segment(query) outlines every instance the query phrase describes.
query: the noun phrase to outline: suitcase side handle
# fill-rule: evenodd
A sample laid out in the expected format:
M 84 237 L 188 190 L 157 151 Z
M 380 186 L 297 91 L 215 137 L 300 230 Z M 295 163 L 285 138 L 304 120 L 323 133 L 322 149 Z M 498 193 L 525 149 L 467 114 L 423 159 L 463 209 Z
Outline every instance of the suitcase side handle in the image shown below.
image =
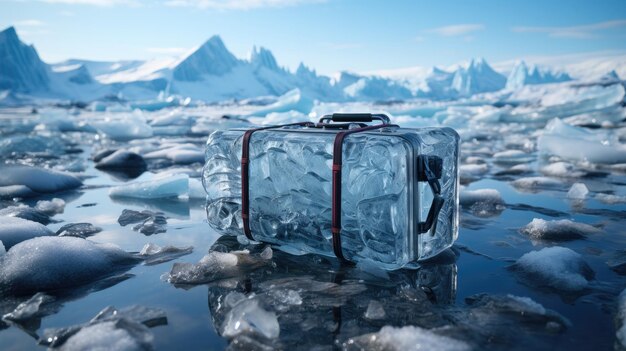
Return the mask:
M 418 234 L 426 233 L 430 230 L 432 235 L 434 235 L 436 231 L 436 226 L 440 212 L 443 206 L 445 201 L 441 194 L 441 186 L 439 180 L 442 176 L 443 160 L 436 156 L 419 155 L 417 159 L 417 181 L 424 181 L 428 183 L 433 193 L 433 198 L 426 220 L 417 224 L 417 230 Z
M 380 121 L 384 124 L 390 124 L 390 119 L 387 115 L 383 114 L 359 113 L 334 113 L 331 115 L 325 115 L 320 118 L 319 123 L 324 123 L 324 121 L 341 122 L 362 122 L 367 123 L 375 121 L 375 120 Z

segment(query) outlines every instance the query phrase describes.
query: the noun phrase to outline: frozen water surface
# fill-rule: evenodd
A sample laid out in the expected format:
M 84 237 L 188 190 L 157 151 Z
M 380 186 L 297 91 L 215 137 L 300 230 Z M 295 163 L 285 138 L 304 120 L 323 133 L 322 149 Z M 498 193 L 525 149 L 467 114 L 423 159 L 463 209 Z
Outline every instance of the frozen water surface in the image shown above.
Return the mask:
M 626 132 L 623 85 L 612 83 L 579 85 L 566 83 L 524 85 L 507 94 L 493 93 L 455 101 L 406 101 L 384 106 L 369 102 L 319 103 L 297 91 L 274 97 L 211 105 L 171 106 L 175 101 L 146 101 L 134 107 L 163 110 L 135 112 L 125 102 L 99 102 L 88 109 L 44 107 L 0 108 L 0 316 L 0 349 L 44 349 L 46 335 L 64 341 L 60 348 L 99 347 L 173 349 L 355 349 L 360 347 L 405 350 L 417 347 L 457 350 L 625 350 L 625 312 L 626 182 L 624 143 Z M 325 113 L 356 110 L 388 111 L 401 126 L 454 126 L 462 136 L 459 240 L 455 246 L 414 269 L 386 271 L 367 261 L 355 267 L 340 267 L 334 258 L 305 254 L 298 247 L 271 248 L 234 237 L 222 237 L 206 223 L 205 196 L 200 183 L 203 152 L 209 133 L 218 129 L 315 119 Z M 291 199 L 294 205 L 328 206 L 321 192 Z M 236 229 L 241 223 L 236 212 L 213 213 L 210 219 Z M 233 209 L 240 190 L 217 181 L 215 190 L 231 192 Z M 375 81 L 349 88 L 364 96 Z M 136 305 L 156 307 L 160 310 L 129 308 Z M 141 233 L 141 228 L 155 229 L 149 237 Z M 277 174 L 281 186 L 291 181 Z M 127 172 L 136 163 L 141 171 Z M 314 166 L 327 171 L 327 163 Z

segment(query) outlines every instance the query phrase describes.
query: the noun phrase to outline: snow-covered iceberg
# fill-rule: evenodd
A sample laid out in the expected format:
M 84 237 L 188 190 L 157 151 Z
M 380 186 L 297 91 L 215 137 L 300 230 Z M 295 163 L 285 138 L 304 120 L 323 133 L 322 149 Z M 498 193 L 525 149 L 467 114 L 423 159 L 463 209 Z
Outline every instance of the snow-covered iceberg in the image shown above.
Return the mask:
M 605 133 L 594 133 L 582 128 L 569 125 L 558 119 L 553 119 L 546 127 L 543 133 L 538 139 L 538 148 L 541 154 L 548 156 L 554 155 L 567 160 L 579 162 L 587 162 L 595 164 L 607 164 L 626 163 L 626 146 Z
M 36 196 L 40 194 L 60 192 L 77 188 L 82 186 L 82 181 L 70 174 L 66 173 L 42 168 L 20 165 L 3 165 L 0 174 L 0 197 L 21 197 Z

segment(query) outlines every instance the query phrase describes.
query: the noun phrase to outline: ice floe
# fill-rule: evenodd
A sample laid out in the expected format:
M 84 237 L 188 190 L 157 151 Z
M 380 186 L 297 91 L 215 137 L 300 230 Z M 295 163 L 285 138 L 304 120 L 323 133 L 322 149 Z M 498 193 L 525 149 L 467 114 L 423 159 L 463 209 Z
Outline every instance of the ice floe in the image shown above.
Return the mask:
M 65 205 L 65 201 L 59 198 L 54 198 L 50 201 L 46 200 L 41 200 L 36 203 L 35 209 L 44 213 L 51 216 L 65 212 L 64 211 Z
M 555 179 L 544 177 L 523 177 L 515 180 L 510 183 L 517 188 L 522 189 L 534 190 L 543 189 L 554 189 L 559 187 L 564 184 L 560 181 Z
M 22 204 L 15 206 L 11 206 L 1 209 L 0 210 L 0 217 L 4 216 L 8 216 L 21 218 L 27 220 L 37 222 L 46 225 L 50 223 L 51 219 L 49 215 L 41 211 L 31 207 Z
M 460 194 L 460 205 L 465 208 L 469 208 L 473 214 L 484 217 L 497 214 L 503 211 L 505 207 L 505 203 L 499 191 L 495 189 L 479 189 L 475 190 L 462 190 Z
M 264 116 L 273 112 L 283 112 L 296 111 L 307 114 L 310 112 L 314 105 L 313 100 L 303 94 L 300 90 L 296 88 L 279 97 L 277 101 L 271 104 L 253 112 L 251 115 L 256 116 Z
M 258 334 L 266 338 L 271 339 L 278 338 L 280 331 L 279 323 L 275 313 L 264 309 L 260 304 L 259 300 L 239 295 L 235 297 L 228 294 L 225 299 L 225 303 L 229 304 L 230 309 L 226 315 L 225 320 L 221 328 L 222 335 L 228 338 L 232 338 L 240 334 L 245 333 Z
M 166 232 L 167 220 L 163 213 L 159 212 L 153 212 L 148 210 L 140 211 L 142 212 L 132 210 L 124 209 L 122 213 L 118 219 L 118 223 L 123 226 L 130 224 L 138 223 L 132 229 L 145 235 L 149 235 Z
M 260 254 L 251 254 L 246 250 L 227 252 L 212 251 L 206 255 L 196 264 L 186 263 L 175 263 L 170 272 L 163 276 L 164 279 L 173 284 L 200 284 L 234 276 L 242 269 L 251 269 L 265 265 L 271 262 L 272 254 L 272 249 L 268 246 Z
M 202 148 L 190 143 L 182 144 L 166 145 L 158 150 L 150 152 L 144 155 L 144 159 L 167 159 L 176 164 L 181 164 L 204 163 L 204 152 Z
M 0 196 L 5 197 L 16 197 L 35 196 L 44 193 L 52 193 L 79 188 L 83 183 L 77 178 L 71 174 L 35 167 L 20 165 L 4 165 L 0 177 Z
M 529 223 L 520 229 L 520 233 L 527 235 L 532 239 L 561 241 L 579 239 L 584 238 L 591 234 L 596 234 L 601 231 L 597 228 L 584 223 L 578 223 L 567 219 L 546 221 L 545 219 L 535 218 Z
M 607 204 L 615 204 L 626 203 L 626 196 L 610 194 L 599 193 L 595 195 L 595 199 Z
M 580 162 L 589 162 L 595 164 L 613 164 L 626 162 L 626 146 L 603 134 L 593 133 L 583 128 L 568 125 L 559 119 L 553 119 L 546 127 L 543 134 L 538 139 L 538 148 L 541 154 L 549 156 L 554 155 L 562 158 L 568 160 Z
M 507 150 L 498 152 L 493 155 L 494 161 L 499 163 L 514 164 L 524 163 L 532 161 L 534 158 L 532 155 L 527 153 L 520 150 Z
M 594 273 L 590 266 L 585 262 L 581 255 L 568 248 L 556 246 L 542 249 L 538 251 L 533 251 L 525 254 L 516 261 L 512 268 L 526 281 L 535 286 L 555 289 L 559 291 L 570 292 L 577 292 L 586 289 L 589 284 L 589 280 L 593 279 Z
M 417 326 L 394 327 L 390 326 L 384 326 L 381 330 L 375 333 L 367 334 L 352 338 L 343 343 L 343 348 L 348 351 L 355 350 L 364 350 L 369 349 L 373 350 L 408 351 L 436 350 L 447 351 L 464 351 L 473 349 L 466 343 Z
M 45 226 L 39 223 L 17 217 L 7 216 L 9 217 L 0 217 L 0 238 L 7 250 L 21 242 L 37 237 L 54 235 L 54 233 Z
M 102 350 L 106 349 L 119 350 L 152 350 L 154 337 L 149 327 L 167 324 L 166 312 L 158 309 L 139 306 L 133 306 L 125 309 L 118 310 L 113 307 L 108 307 L 103 310 L 95 317 L 87 323 L 62 328 L 46 329 L 38 342 L 53 349 L 70 350 Z
M 73 237 L 86 238 L 102 231 L 102 228 L 93 225 L 89 223 L 68 223 L 59 228 L 56 233 L 57 236 L 69 236 Z
M 567 178 L 577 178 L 586 175 L 586 172 L 582 171 L 578 169 L 573 165 L 569 163 L 565 162 L 555 162 L 541 168 L 541 173 L 547 176 Z
M 153 199 L 177 197 L 187 194 L 189 188 L 188 176 L 182 174 L 164 178 L 160 178 L 147 181 L 131 183 L 114 187 L 109 190 L 109 195 L 112 197 L 125 197 L 147 199 Z
M 152 136 L 153 132 L 151 126 L 147 124 L 141 113 L 135 112 L 137 113 L 109 115 L 101 120 L 93 121 L 89 123 L 107 137 L 114 140 L 121 141 L 126 141 L 134 139 L 147 138 Z
M 192 246 L 184 247 L 176 247 L 169 245 L 162 247 L 158 245 L 151 243 L 147 243 L 137 255 L 143 259 L 145 265 L 153 265 L 169 261 L 176 258 L 186 255 L 192 252 L 193 248 Z
M 124 150 L 118 150 L 104 157 L 98 158 L 98 162 L 94 156 L 94 161 L 98 163 L 94 166 L 99 169 L 110 170 L 138 170 L 142 171 L 147 169 L 147 165 L 143 157 L 133 152 L 128 151 Z
M 74 237 L 39 237 L 24 241 L 12 247 L 2 258 L 2 265 L 0 265 L 0 289 L 9 293 L 22 294 L 71 288 L 95 281 L 125 270 L 139 261 L 113 244 L 98 244 L 87 240 Z
M 567 194 L 567 198 L 574 200 L 584 200 L 589 192 L 589 191 L 585 184 L 583 183 L 574 183 L 571 187 Z

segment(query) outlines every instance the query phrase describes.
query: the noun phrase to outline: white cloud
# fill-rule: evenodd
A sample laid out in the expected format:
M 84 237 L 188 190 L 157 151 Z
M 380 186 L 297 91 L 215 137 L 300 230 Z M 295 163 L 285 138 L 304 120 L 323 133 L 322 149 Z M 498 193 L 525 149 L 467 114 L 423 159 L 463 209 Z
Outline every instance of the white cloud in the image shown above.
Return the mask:
M 454 25 L 451 25 L 434 28 L 425 31 L 425 32 L 434 33 L 443 36 L 451 37 L 452 36 L 459 36 L 466 35 L 470 33 L 480 31 L 485 29 L 485 26 L 482 24 L 458 24 Z
M 165 4 L 169 6 L 190 7 L 196 7 L 204 9 L 227 10 L 246 10 L 258 8 L 275 7 L 284 7 L 295 6 L 310 3 L 319 3 L 327 1 L 325 0 L 166 0 Z
M 597 32 L 614 28 L 626 27 L 626 20 L 613 20 L 586 25 L 559 27 L 527 27 L 521 26 L 512 28 L 512 31 L 520 33 L 546 33 L 551 37 L 564 38 L 585 39 L 596 38 L 599 36 Z
M 174 47 L 155 47 L 151 48 L 148 48 L 147 51 L 153 53 L 157 54 L 170 55 L 179 55 L 184 53 L 188 51 L 189 50 L 188 48 Z
M 15 20 L 14 25 L 20 27 L 40 27 L 45 26 L 45 23 L 39 20 L 33 19 L 26 19 L 28 20 L 24 20 L 16 21 Z

